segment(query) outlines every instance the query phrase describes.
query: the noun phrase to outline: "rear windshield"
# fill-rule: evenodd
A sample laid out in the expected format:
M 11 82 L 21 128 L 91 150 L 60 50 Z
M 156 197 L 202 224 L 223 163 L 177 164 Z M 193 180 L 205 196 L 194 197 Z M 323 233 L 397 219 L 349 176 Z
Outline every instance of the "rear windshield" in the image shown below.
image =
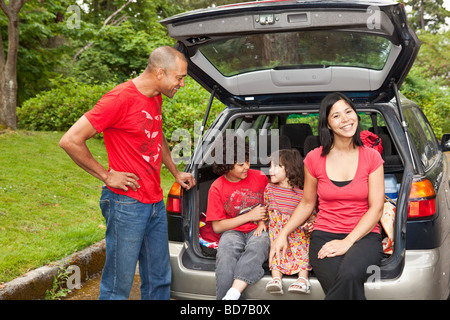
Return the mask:
M 388 39 L 373 35 L 354 32 L 324 31 L 303 31 L 299 32 L 291 32 L 251 35 L 246 35 L 230 39 L 222 40 L 204 45 L 200 50 L 207 59 L 225 76 L 232 76 L 247 72 L 267 69 L 318 68 L 325 68 L 331 66 L 340 66 L 364 68 L 379 70 L 383 69 L 390 52 L 392 44 Z

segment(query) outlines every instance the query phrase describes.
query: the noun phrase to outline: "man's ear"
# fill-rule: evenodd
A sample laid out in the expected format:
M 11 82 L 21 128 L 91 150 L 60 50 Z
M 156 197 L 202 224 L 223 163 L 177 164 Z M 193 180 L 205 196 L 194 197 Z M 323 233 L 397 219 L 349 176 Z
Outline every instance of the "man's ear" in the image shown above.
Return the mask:
M 165 76 L 165 72 L 163 68 L 157 68 L 155 71 L 157 79 L 160 80 Z

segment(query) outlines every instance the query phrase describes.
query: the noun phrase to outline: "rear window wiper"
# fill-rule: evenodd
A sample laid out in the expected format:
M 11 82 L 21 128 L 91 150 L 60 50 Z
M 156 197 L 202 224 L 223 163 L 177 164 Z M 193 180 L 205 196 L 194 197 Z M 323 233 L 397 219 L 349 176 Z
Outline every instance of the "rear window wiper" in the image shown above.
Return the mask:
M 272 68 L 275 70 L 283 70 L 300 69 L 319 69 L 331 67 L 329 65 L 321 64 L 309 64 L 307 65 L 291 65 L 279 66 Z

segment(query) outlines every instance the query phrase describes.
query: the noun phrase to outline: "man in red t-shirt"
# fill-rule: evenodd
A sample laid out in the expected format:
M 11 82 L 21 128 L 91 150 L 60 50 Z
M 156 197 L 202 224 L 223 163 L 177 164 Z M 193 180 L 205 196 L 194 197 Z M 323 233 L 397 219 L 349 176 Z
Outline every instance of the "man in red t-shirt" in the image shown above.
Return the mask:
M 168 145 L 162 130 L 161 93 L 171 99 L 180 87 L 184 87 L 184 78 L 187 73 L 187 61 L 181 53 L 170 47 L 165 46 L 155 49 L 150 55 L 147 67 L 143 73 L 135 78 L 119 85 L 102 97 L 95 106 L 78 120 L 61 139 L 60 145 L 79 166 L 92 175 L 105 183 L 100 201 L 100 205 L 107 225 L 106 236 L 106 259 L 100 287 L 100 299 L 124 299 L 128 298 L 134 276 L 136 265 L 139 259 L 142 299 L 169 299 L 171 274 L 168 247 L 167 224 L 160 180 L 161 163 L 165 164 L 176 180 L 183 188 L 188 189 L 196 184 L 192 174 L 179 171 L 172 159 Z M 103 131 L 109 162 L 108 170 L 95 160 L 86 145 L 86 140 Z

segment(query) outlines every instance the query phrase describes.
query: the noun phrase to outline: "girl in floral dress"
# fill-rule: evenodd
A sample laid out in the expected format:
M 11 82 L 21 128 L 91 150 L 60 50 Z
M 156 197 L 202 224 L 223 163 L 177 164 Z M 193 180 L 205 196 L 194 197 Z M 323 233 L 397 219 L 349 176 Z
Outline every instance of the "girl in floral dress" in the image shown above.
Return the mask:
M 295 149 L 288 150 L 280 150 L 272 155 L 271 160 L 271 166 L 269 171 L 270 181 L 265 190 L 265 205 L 269 215 L 269 234 L 271 242 L 276 239 L 279 233 L 287 222 L 296 207 L 302 198 L 304 178 L 303 160 L 299 152 Z M 283 294 L 282 279 L 283 274 L 290 275 L 298 274 L 298 280 L 289 287 L 288 292 L 310 293 L 310 284 L 308 278 L 308 271 L 311 270 L 308 253 L 309 249 L 309 232 L 304 230 L 310 229 L 315 217 L 313 214 L 304 226 L 299 227 L 288 236 L 289 245 L 286 256 L 279 261 L 274 257 L 269 263 L 272 273 L 272 280 L 267 283 L 266 290 L 273 294 Z

